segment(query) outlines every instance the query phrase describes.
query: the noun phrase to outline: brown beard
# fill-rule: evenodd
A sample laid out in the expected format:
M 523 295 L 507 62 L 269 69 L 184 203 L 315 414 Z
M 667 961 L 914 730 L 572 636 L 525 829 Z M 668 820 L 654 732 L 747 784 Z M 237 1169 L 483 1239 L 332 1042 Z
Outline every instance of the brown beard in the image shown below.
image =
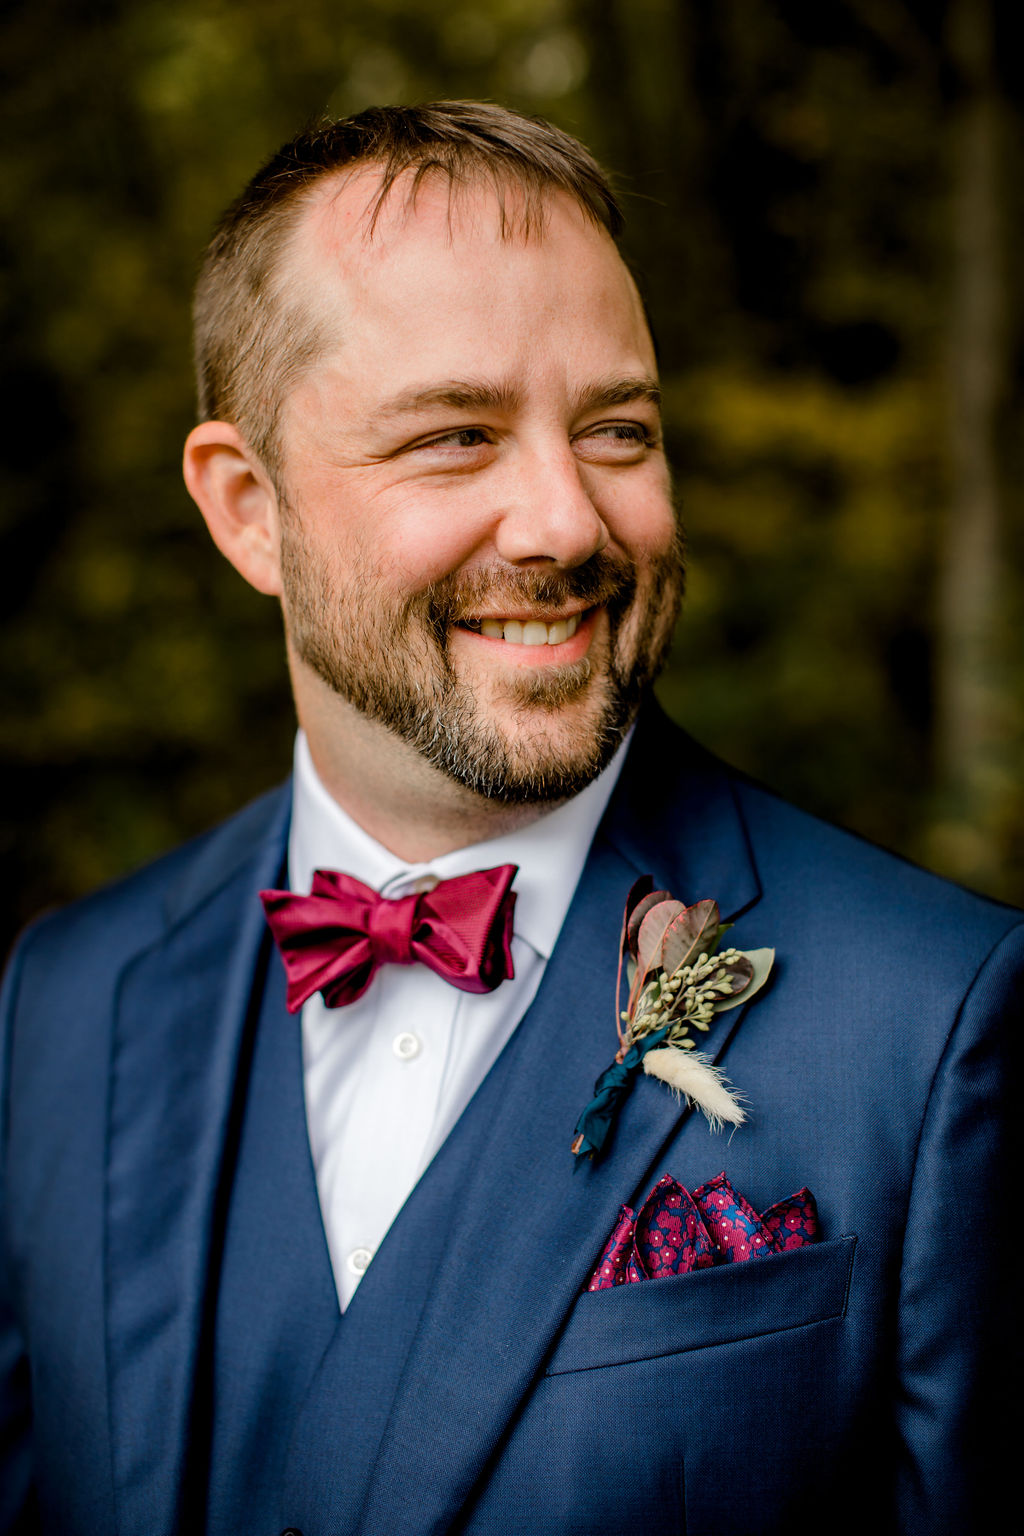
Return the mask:
M 287 518 L 282 539 L 282 586 L 286 626 L 295 652 L 335 693 L 400 737 L 434 767 L 481 796 L 508 804 L 553 803 L 578 793 L 607 766 L 636 715 L 643 693 L 660 671 L 670 646 L 684 584 L 681 538 L 642 568 L 601 551 L 581 566 L 552 574 L 495 565 L 466 577 L 450 576 L 411 596 L 399 607 L 378 591 L 375 573 L 353 571 L 344 593 L 340 595 L 324 560 L 310 553 L 293 518 Z M 595 668 L 588 659 L 503 682 L 503 692 L 515 709 L 515 735 L 497 727 L 452 665 L 448 639 L 453 626 L 481 611 L 560 611 L 570 604 L 606 607 L 610 651 L 605 668 Z M 566 739 L 554 744 L 544 732 L 544 719 L 590 694 L 594 705 Z

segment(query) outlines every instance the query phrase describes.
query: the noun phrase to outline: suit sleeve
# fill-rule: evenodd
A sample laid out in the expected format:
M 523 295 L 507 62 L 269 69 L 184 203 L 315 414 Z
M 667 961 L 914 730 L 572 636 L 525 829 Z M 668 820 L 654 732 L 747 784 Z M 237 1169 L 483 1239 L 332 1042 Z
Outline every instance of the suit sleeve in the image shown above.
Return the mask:
M 900 1436 L 898 1488 L 899 1530 L 911 1536 L 996 1529 L 1014 1462 L 1013 1429 L 1020 1360 L 1019 1309 L 1013 1294 L 1019 1287 L 1013 1214 L 1020 1197 L 1020 1105 L 1012 1112 L 1010 1093 L 1019 1080 L 1021 1026 L 1024 1021 L 1024 923 L 1007 933 L 979 972 L 960 1009 L 932 1083 L 920 1135 L 907 1219 L 899 1288 L 897 1417 Z
M 31 1412 L 28 1358 L 16 1319 L 13 1302 L 6 1197 L 6 1152 L 7 1148 L 9 1076 L 14 1008 L 25 939 L 10 962 L 0 997 L 0 1536 L 30 1536 L 38 1530 L 31 1480 Z

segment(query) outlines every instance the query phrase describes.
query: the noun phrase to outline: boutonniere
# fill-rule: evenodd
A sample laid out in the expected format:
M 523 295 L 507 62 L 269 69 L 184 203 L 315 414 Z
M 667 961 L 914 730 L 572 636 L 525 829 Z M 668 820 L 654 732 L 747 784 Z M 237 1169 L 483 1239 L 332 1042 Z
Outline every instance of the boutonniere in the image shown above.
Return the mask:
M 594 1097 L 578 1120 L 572 1150 L 579 1158 L 599 1154 L 618 1110 L 640 1067 L 704 1113 L 712 1129 L 744 1123 L 745 1113 L 735 1093 L 712 1061 L 697 1050 L 699 1034 L 707 1031 L 714 1015 L 748 1002 L 766 983 L 774 958 L 774 950 L 719 949 L 722 937 L 732 924 L 722 924 L 717 902 L 705 899 L 688 907 L 664 891 L 653 891 L 653 879 L 647 875 L 634 884 L 627 899 L 620 946 L 615 1005 L 619 1047 L 613 1063 L 595 1082 Z M 623 963 L 629 984 L 628 1005 L 620 1012 Z

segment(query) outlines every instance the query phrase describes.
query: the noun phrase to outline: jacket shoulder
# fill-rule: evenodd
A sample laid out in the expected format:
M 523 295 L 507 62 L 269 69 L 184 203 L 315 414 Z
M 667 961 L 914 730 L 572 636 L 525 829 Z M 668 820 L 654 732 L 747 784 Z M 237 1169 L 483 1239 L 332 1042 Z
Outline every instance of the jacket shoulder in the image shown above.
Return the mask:
M 176 921 L 178 914 L 187 912 L 215 894 L 260 844 L 273 837 L 280 837 L 283 857 L 290 805 L 290 784 L 271 790 L 224 821 L 137 870 L 60 909 L 43 914 L 22 932 L 12 956 L 11 968 L 30 957 L 33 965 L 56 965 L 74 972 L 76 959 L 89 959 L 100 945 L 108 959 L 115 953 L 129 954 L 146 946 Z
M 766 786 L 723 761 L 693 739 L 656 706 L 640 715 L 632 756 L 638 765 L 637 815 L 656 822 L 672 838 L 684 867 L 686 847 L 723 835 L 736 811 L 742 831 L 732 850 L 735 858 L 750 856 L 765 904 L 784 904 L 786 931 L 797 925 L 813 930 L 825 927 L 836 937 L 845 930 L 856 944 L 858 935 L 909 932 L 923 944 L 943 938 L 955 947 L 959 935 L 968 936 L 972 950 L 987 939 L 993 944 L 1024 920 L 1024 912 L 971 891 L 861 837 L 793 805 Z
M 773 900 L 784 904 L 793 921 L 811 933 L 844 932 L 851 947 L 862 946 L 879 957 L 887 948 L 896 956 L 914 955 L 918 961 L 941 969 L 957 960 L 978 963 L 1009 932 L 1024 922 L 1024 912 L 969 890 L 867 840 L 797 808 L 763 786 L 728 770 L 755 861 Z

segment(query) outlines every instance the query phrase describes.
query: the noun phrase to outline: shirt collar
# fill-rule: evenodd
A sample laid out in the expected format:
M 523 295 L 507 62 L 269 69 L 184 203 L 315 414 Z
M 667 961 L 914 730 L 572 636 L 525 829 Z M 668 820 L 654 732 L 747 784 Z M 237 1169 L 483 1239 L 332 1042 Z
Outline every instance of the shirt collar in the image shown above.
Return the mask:
M 598 825 L 621 771 L 632 732 L 626 737 L 609 766 L 579 794 L 520 829 L 445 854 L 425 863 L 407 864 L 365 832 L 331 796 L 316 773 L 305 734 L 300 729 L 295 744 L 293 806 L 288 855 L 289 884 L 293 891 L 308 893 L 316 868 L 341 869 L 387 897 L 404 896 L 428 875 L 443 879 L 509 863 L 520 866 L 513 888 L 517 894 L 513 931 L 545 959 L 549 958 L 566 915 Z

